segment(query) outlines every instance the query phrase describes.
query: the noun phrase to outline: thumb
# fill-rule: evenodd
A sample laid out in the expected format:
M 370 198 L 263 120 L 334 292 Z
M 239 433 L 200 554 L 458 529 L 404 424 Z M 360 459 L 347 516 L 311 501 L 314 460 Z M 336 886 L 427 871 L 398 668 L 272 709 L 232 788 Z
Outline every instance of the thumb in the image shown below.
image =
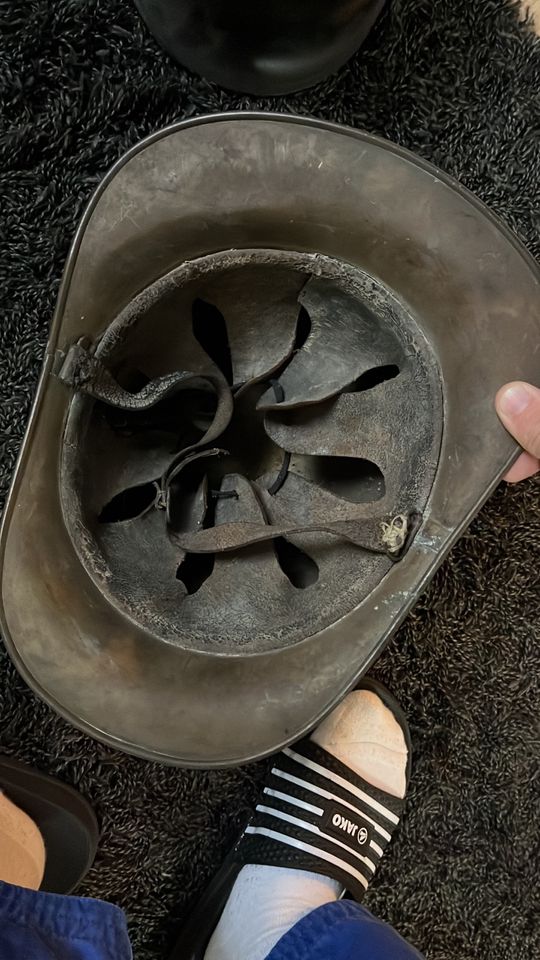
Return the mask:
M 540 458 L 540 389 L 524 382 L 512 382 L 501 388 L 496 396 L 496 406 L 497 412 L 503 424 L 525 450 L 535 458 Z

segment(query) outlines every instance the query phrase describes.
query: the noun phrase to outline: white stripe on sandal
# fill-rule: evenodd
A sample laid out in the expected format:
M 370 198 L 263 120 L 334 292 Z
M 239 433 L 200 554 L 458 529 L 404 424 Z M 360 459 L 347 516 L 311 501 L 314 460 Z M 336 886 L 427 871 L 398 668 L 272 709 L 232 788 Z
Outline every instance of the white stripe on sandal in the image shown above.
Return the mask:
M 294 838 L 263 827 L 255 827 L 247 826 L 245 834 L 262 835 L 303 851 L 317 858 L 322 859 L 336 866 L 353 877 L 367 890 L 368 885 L 368 880 L 358 871 L 353 868 L 346 862 L 325 851 L 322 851 L 316 847 L 298 840 Z
M 374 873 L 376 869 L 376 865 L 370 859 L 355 851 L 341 841 L 322 831 L 318 826 L 302 820 L 284 812 L 271 807 L 259 804 L 256 808 L 256 810 L 267 814 L 290 823 L 307 831 L 314 833 L 332 843 L 342 848 L 351 856 L 357 859 L 365 865 Z
M 305 780 L 298 778 L 293 775 L 281 770 L 277 768 L 272 768 L 271 774 L 289 781 L 328 800 L 332 800 L 348 808 L 371 824 L 378 833 L 388 841 L 391 839 L 391 834 L 378 824 L 365 813 L 350 803 L 338 796 Z
M 374 810 L 379 813 L 394 825 L 399 823 L 399 817 L 376 800 L 354 785 L 339 775 L 327 769 L 314 761 L 307 758 L 289 748 L 284 748 L 283 753 L 298 763 L 312 770 L 326 779 L 330 779 L 349 793 L 355 795 Z

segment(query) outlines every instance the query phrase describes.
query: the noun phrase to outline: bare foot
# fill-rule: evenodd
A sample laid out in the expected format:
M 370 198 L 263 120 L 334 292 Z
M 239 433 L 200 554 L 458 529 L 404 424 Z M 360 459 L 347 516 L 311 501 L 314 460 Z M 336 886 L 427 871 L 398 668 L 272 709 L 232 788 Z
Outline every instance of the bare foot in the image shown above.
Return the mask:
M 32 819 L 4 795 L 0 793 L 0 880 L 11 884 L 36 890 L 39 889 L 44 873 L 46 856 L 44 843 L 40 831 Z

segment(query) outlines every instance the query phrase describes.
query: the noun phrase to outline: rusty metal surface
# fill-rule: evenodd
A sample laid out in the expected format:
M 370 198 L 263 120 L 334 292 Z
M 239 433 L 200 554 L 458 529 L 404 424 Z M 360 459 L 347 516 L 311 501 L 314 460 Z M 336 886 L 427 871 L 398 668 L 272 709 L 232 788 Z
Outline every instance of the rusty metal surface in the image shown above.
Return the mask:
M 518 451 L 494 415 L 492 399 L 500 383 L 516 378 L 537 380 L 540 302 L 538 269 L 510 232 L 473 197 L 438 170 L 378 138 L 314 121 L 285 116 L 230 115 L 186 122 L 154 136 L 130 152 L 103 183 L 85 215 L 66 268 L 37 399 L 3 521 L 1 602 L 4 639 L 13 659 L 32 687 L 73 723 L 119 748 L 167 762 L 206 767 L 237 763 L 269 753 L 310 729 L 364 672 Z M 57 356 L 86 334 L 99 346 L 96 356 L 115 358 L 110 373 L 127 390 L 131 360 L 151 380 L 182 370 L 211 373 L 207 356 L 193 337 L 175 341 L 179 309 L 193 302 L 184 266 L 198 261 L 197 288 L 213 280 L 215 251 L 235 269 L 237 251 L 302 251 L 299 291 L 325 258 L 362 276 L 361 293 L 380 308 L 380 289 L 435 358 L 443 379 L 444 419 L 440 453 L 420 528 L 402 561 L 370 553 L 351 584 L 357 548 L 343 542 L 335 563 L 335 537 L 316 532 L 289 536 L 291 544 L 307 554 L 316 551 L 319 579 L 300 590 L 275 562 L 266 590 L 253 591 L 253 616 L 240 617 L 230 585 L 241 580 L 260 554 L 266 564 L 275 541 L 216 556 L 214 567 L 231 563 L 222 588 L 231 608 L 231 626 L 217 627 L 211 653 L 200 650 L 209 637 L 198 619 L 203 596 L 216 598 L 210 575 L 194 595 L 172 571 L 184 573 L 185 553 L 174 545 L 145 583 L 146 563 L 127 588 L 147 607 L 148 623 L 132 621 L 119 598 L 103 591 L 111 567 L 89 573 L 65 524 L 57 476 L 70 400 L 66 387 L 50 376 Z M 358 517 L 390 516 L 385 498 L 396 493 L 389 487 L 376 502 L 347 502 L 316 483 L 307 466 L 311 453 L 293 453 L 287 482 L 272 497 L 267 493 L 281 462 L 270 458 L 251 482 L 258 482 L 265 514 L 275 524 L 288 522 L 291 505 L 297 505 L 296 523 L 327 509 L 327 518 L 339 520 L 345 508 Z M 107 524 L 107 536 L 143 536 L 153 557 L 166 520 L 166 510 L 144 511 L 140 526 Z M 151 614 L 155 592 L 169 589 L 180 599 L 182 614 L 174 637 Z M 330 569 L 345 588 L 335 608 L 305 604 Z M 249 644 L 257 617 L 269 616 L 274 647 L 254 653 Z M 84 437 L 95 401 L 78 395 L 73 402 Z M 272 410 L 267 423 L 300 446 L 297 430 Z M 112 320 L 131 310 L 129 356 Z M 169 349 L 149 348 L 144 323 L 158 324 Z M 81 476 L 79 504 L 98 508 Z M 79 534 L 91 553 L 95 531 L 81 522 Z M 215 501 L 224 523 L 236 500 Z M 133 457 L 140 467 L 144 459 L 140 432 Z M 347 419 L 340 411 L 334 423 L 336 438 Z M 176 285 L 165 290 L 161 281 L 173 271 Z M 191 630 L 192 649 L 182 648 L 181 638 Z M 193 510 L 205 495 L 195 484 Z M 384 389 L 399 382 L 398 376 L 379 384 Z M 160 430 L 157 460 L 166 446 Z M 363 442 L 374 442 L 364 426 Z M 398 411 L 395 430 L 404 426 Z

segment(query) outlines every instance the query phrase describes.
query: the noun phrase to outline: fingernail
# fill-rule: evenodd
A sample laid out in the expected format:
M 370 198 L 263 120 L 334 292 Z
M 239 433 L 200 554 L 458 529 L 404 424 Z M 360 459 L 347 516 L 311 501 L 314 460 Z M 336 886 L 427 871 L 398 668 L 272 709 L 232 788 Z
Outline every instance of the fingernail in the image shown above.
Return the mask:
M 520 415 L 527 407 L 531 401 L 532 397 L 526 386 L 522 384 L 515 384 L 500 394 L 498 403 L 499 409 L 504 415 L 514 417 Z

